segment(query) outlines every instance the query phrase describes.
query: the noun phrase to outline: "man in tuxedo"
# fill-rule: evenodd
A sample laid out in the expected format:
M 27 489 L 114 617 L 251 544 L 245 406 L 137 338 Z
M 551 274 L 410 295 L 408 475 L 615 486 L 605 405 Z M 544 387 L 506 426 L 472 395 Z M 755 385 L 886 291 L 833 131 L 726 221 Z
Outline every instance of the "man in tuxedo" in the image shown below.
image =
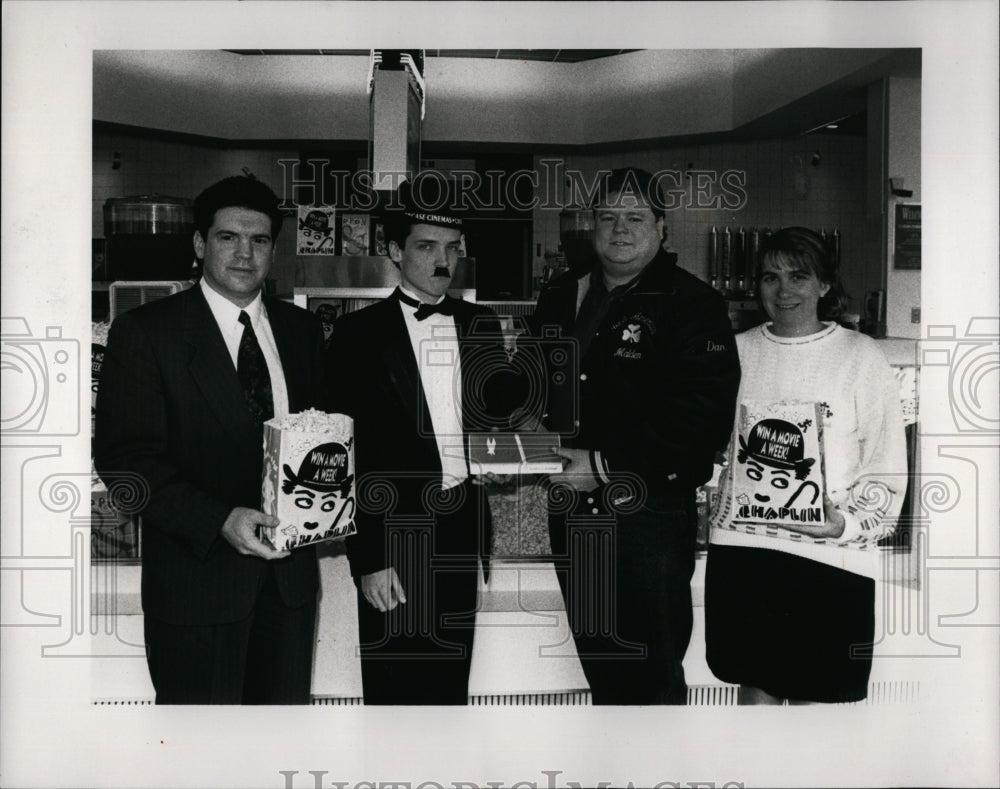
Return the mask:
M 257 538 L 257 525 L 277 526 L 277 519 L 260 511 L 263 458 L 263 421 L 318 405 L 323 377 L 323 335 L 318 321 L 309 312 L 261 294 L 282 220 L 273 190 L 250 176 L 225 178 L 202 192 L 195 201 L 194 252 L 201 262 L 202 279 L 190 289 L 117 316 L 110 330 L 96 412 L 95 465 L 102 476 L 128 471 L 142 479 L 147 499 L 142 507 L 142 593 L 147 661 L 158 704 L 296 704 L 309 702 L 319 570 L 314 547 L 278 552 Z
M 491 528 L 490 511 L 483 487 L 470 479 L 464 436 L 468 431 L 485 429 L 497 401 L 490 402 L 487 390 L 503 388 L 503 373 L 496 364 L 504 358 L 499 323 L 492 311 L 446 295 L 457 265 L 462 234 L 461 219 L 448 213 L 417 210 L 411 206 L 386 217 L 389 256 L 400 269 L 400 285 L 390 298 L 339 319 L 334 327 L 329 372 L 337 377 L 334 409 L 354 417 L 358 479 L 357 534 L 347 539 L 347 553 L 358 590 L 359 631 L 365 704 L 467 704 L 480 561 L 487 579 Z

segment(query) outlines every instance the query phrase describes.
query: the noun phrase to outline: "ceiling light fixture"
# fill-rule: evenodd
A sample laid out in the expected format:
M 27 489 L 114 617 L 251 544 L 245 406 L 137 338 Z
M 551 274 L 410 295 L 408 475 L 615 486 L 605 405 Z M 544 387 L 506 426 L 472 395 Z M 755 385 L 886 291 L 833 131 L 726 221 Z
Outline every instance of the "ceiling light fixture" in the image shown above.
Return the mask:
M 800 136 L 805 136 L 807 135 L 823 129 L 836 128 L 839 123 L 851 117 L 850 115 L 846 116 L 843 116 L 830 121 L 825 122 L 813 127 L 806 131 L 802 132 Z

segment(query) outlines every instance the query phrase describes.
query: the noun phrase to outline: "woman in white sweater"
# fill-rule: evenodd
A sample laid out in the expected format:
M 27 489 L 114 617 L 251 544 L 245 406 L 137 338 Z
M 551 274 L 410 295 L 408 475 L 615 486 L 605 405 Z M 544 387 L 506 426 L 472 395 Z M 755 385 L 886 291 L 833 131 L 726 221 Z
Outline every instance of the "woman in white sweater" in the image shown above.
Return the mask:
M 875 580 L 881 567 L 876 542 L 893 531 L 906 488 L 907 468 L 899 386 L 881 351 L 869 337 L 840 327 L 834 320 L 843 305 L 839 276 L 820 236 L 809 229 L 793 227 L 778 231 L 763 243 L 756 273 L 759 297 L 770 322 L 737 336 L 742 375 L 733 441 L 712 523 L 706 581 L 706 632 L 708 665 L 720 680 L 740 685 L 739 704 L 857 701 L 866 697 L 874 632 Z

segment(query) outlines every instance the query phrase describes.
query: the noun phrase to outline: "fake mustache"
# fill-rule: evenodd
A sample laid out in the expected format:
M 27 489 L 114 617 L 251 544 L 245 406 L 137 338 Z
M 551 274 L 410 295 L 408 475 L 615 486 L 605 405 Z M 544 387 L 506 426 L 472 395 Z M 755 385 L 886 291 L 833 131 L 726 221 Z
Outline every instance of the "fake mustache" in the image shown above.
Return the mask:
M 432 277 L 439 277 L 450 278 L 451 275 L 447 267 L 440 266 L 436 266 L 433 273 Z

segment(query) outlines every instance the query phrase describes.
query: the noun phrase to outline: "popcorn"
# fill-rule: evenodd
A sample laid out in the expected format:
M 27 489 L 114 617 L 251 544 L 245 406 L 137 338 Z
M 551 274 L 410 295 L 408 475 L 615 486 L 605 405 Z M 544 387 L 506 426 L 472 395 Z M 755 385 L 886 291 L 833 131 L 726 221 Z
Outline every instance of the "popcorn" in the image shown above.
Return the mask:
M 92 401 L 92 419 L 96 411 L 96 403 L 102 366 L 105 352 L 110 324 L 106 322 L 92 322 L 92 356 L 91 379 Z
M 92 322 L 92 343 L 97 345 L 106 346 L 110 327 L 110 323 L 106 322 Z
M 277 527 L 258 527 L 258 536 L 280 551 L 325 541 L 341 540 L 357 532 L 353 520 L 356 507 L 355 489 L 353 420 L 349 416 L 310 409 L 299 413 L 269 420 L 264 425 L 264 468 L 262 490 L 262 508 L 265 513 L 278 516 L 280 523 Z

